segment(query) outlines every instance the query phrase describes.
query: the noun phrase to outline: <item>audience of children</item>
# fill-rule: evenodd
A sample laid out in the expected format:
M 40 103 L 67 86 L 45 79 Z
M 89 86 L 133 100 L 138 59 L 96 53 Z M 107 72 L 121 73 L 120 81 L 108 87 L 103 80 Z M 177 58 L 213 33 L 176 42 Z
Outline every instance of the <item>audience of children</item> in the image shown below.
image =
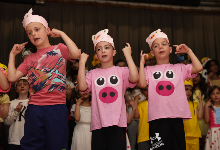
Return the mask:
M 213 86 L 209 88 L 208 95 L 209 99 L 205 105 L 204 110 L 204 119 L 206 123 L 209 123 L 209 129 L 207 134 L 206 141 L 205 150 L 214 150 L 219 149 L 220 145 L 220 87 L 218 86 Z
M 21 149 L 20 145 L 20 141 L 21 139 L 24 135 L 25 114 L 25 112 L 27 109 L 29 99 L 28 97 L 29 85 L 28 78 L 26 77 L 24 77 L 20 79 L 15 85 L 16 92 L 19 94 L 18 98 L 12 101 L 11 102 L 9 109 L 9 114 L 6 120 L 5 119 L 5 124 L 10 126 L 9 131 L 9 136 L 8 140 L 9 146 L 9 150 L 19 150 Z
M 80 97 L 76 100 L 76 104 L 73 105 L 71 111 L 75 115 L 71 115 L 75 118 L 76 124 L 73 135 L 72 139 L 72 143 L 71 150 L 91 150 L 91 141 L 92 133 L 90 132 L 91 114 L 91 105 L 90 100 L 91 102 L 91 97 L 90 93 L 83 93 L 80 91 L 78 91 L 78 96 Z
M 206 102 L 205 102 L 207 99 L 207 85 L 205 81 L 205 79 L 202 75 L 200 71 L 195 78 L 193 80 L 193 102 L 196 102 L 198 105 L 198 109 L 200 109 L 200 107 L 204 107 Z M 200 142 L 201 150 L 204 150 L 206 134 L 207 134 L 209 124 L 207 123 L 205 123 L 204 119 L 197 119 L 199 127 L 200 127 L 202 138 L 200 138 Z M 200 103 L 198 98 L 197 98 L 200 94 L 202 99 L 203 104 L 204 105 L 200 106 Z
M 27 43 L 15 44 L 11 51 L 9 58 L 9 74 L 7 80 L 7 67 L 0 63 L 0 119 L 1 123 L 0 148 L 6 149 L 9 141 L 9 150 L 32 150 L 45 149 L 97 150 L 114 149 L 127 150 L 173 149 L 177 150 L 199 149 L 199 142 L 202 149 L 217 149 L 220 145 L 220 88 L 219 65 L 217 60 L 208 60 L 204 66 L 207 71 L 208 80 L 212 82 L 207 95 L 207 84 L 201 73 L 202 65 L 192 51 L 185 44 L 175 45 L 179 64 L 169 64 L 169 55 L 172 51 L 167 35 L 159 29 L 151 33 L 146 40 L 151 50 L 148 54 L 141 53 L 139 74 L 131 55 L 131 48 L 129 42 L 122 50 L 127 61 L 120 59 L 113 64 L 113 58 L 116 53 L 112 36 L 108 36 L 108 29 L 101 30 L 91 38 L 94 44 L 93 69 L 87 73 L 86 63 L 88 55 L 80 51 L 72 40 L 63 32 L 56 29 L 50 29 L 46 20 L 42 16 L 32 15 L 32 9 L 24 16 L 23 25 L 30 41 L 37 49 L 37 53 L 31 53 L 29 49 L 23 49 Z M 10 102 L 9 96 L 5 93 L 9 91 L 10 85 L 8 81 L 15 82 L 16 92 L 20 95 L 16 99 Z M 51 46 L 48 38 L 49 34 L 52 38 L 61 37 L 67 45 L 61 44 Z M 23 62 L 16 70 L 15 66 L 15 56 L 22 51 Z M 68 74 L 70 78 L 66 79 L 66 66 L 67 60 L 71 60 L 71 70 Z M 6 125 L 10 125 L 8 143 L 3 121 Z M 125 133 L 128 125 L 128 137 Z M 28 79 L 20 78 L 27 75 Z M 205 104 L 208 96 L 210 100 Z M 68 133 L 68 119 L 70 132 Z M 196 77 L 193 81 L 188 79 Z M 77 95 L 76 85 L 79 90 Z M 185 91 L 183 85 L 185 79 Z M 28 96 L 28 90 L 30 94 L 30 100 Z
M 193 83 L 192 79 L 188 79 L 184 81 L 185 87 L 185 89 L 188 102 L 192 118 L 185 121 L 184 122 L 185 137 L 186 143 L 186 150 L 199 150 L 199 138 L 201 138 L 201 131 L 197 122 L 197 118 L 200 119 L 204 118 L 203 117 L 203 107 L 199 107 L 198 109 L 198 103 L 194 102 L 193 101 L 193 95 L 192 97 L 193 91 Z M 197 97 L 197 98 L 199 101 L 200 106 L 203 106 L 203 103 L 202 98 L 200 93 Z
M 141 91 L 146 98 L 146 99 L 142 101 L 137 104 L 138 101 L 137 100 L 135 101 L 138 109 L 137 109 L 135 114 L 135 118 L 140 118 L 139 122 L 138 131 L 138 141 L 137 139 L 138 146 L 138 150 L 150 150 L 151 142 L 150 144 L 149 131 L 148 114 L 148 86 L 144 87 L 146 88 L 141 88 Z

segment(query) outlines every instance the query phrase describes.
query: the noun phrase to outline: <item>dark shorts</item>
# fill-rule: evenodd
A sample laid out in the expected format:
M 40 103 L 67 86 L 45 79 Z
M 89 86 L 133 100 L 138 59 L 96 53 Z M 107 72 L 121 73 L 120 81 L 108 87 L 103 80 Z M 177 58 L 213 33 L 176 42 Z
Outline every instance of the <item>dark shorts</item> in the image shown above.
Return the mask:
M 126 127 L 110 126 L 108 127 L 102 127 L 101 129 L 97 129 L 92 131 L 92 150 L 126 150 Z
M 68 112 L 65 104 L 54 105 L 40 106 L 29 104 L 26 111 L 25 116 L 24 136 L 21 140 L 21 149 L 24 150 L 67 150 L 68 146 Z
M 149 134 L 151 141 L 151 150 L 186 150 L 185 135 L 184 129 L 183 120 L 182 118 L 164 118 L 155 120 L 149 122 Z

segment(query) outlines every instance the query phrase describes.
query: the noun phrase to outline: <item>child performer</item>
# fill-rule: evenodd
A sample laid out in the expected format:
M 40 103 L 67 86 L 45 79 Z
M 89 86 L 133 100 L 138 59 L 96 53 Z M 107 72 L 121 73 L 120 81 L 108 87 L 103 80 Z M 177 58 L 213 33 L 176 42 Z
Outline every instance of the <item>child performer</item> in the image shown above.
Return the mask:
M 100 60 L 101 64 L 101 68 L 99 68 L 92 70 L 85 75 L 85 64 L 89 55 L 83 53 L 80 58 L 79 65 L 78 81 L 79 85 L 79 90 L 88 92 L 92 91 L 91 118 L 92 143 L 92 150 L 105 150 L 109 149 L 120 150 L 126 150 L 126 129 L 127 125 L 126 108 L 125 102 L 124 98 L 125 90 L 129 87 L 133 88 L 138 80 L 138 72 L 136 67 L 131 56 L 131 48 L 129 43 L 127 43 L 127 46 L 122 50 L 126 59 L 129 68 L 125 67 L 118 67 L 113 65 L 113 57 L 116 53 L 113 40 L 108 34 L 108 29 L 105 29 L 92 36 L 95 52 L 96 57 Z
M 184 85 L 185 83 L 185 88 L 186 94 L 192 117 L 192 118 L 183 122 L 184 124 L 185 135 L 186 143 L 186 150 L 198 150 L 200 149 L 199 142 L 199 138 L 201 138 L 201 131 L 198 124 L 197 119 L 202 119 L 203 117 L 203 105 L 202 98 L 201 94 L 197 96 L 197 99 L 199 99 L 200 106 L 198 110 L 198 103 L 194 102 L 193 101 L 192 91 L 193 87 L 193 83 L 192 79 L 187 79 L 189 80 L 185 80 Z
M 29 85 L 27 77 L 22 77 L 15 85 L 16 91 L 19 95 L 19 97 L 11 102 L 9 109 L 9 114 L 5 122 L 6 125 L 10 125 L 9 132 L 9 150 L 19 150 L 21 149 L 20 145 L 20 141 L 21 139 L 24 135 L 25 114 L 25 112 L 27 108 L 29 99 L 28 98 Z
M 138 146 L 138 150 L 150 150 L 150 144 L 151 146 L 149 135 L 149 131 L 148 114 L 148 86 L 145 86 L 147 87 L 141 89 L 141 91 L 146 98 L 147 99 L 140 102 L 139 101 L 138 105 L 136 100 L 137 109 L 135 114 L 135 118 L 140 118 L 138 130 L 138 142 L 137 140 Z
M 160 149 L 184 150 L 186 149 L 185 140 L 185 136 L 183 122 L 182 118 L 191 118 L 190 110 L 188 105 L 184 87 L 184 81 L 185 79 L 194 77 L 197 74 L 193 74 L 202 70 L 202 66 L 200 62 L 194 54 L 191 49 L 184 44 L 178 45 L 173 45 L 177 48 L 175 53 L 187 53 L 192 60 L 192 64 L 187 65 L 181 64 L 176 64 L 174 65 L 169 63 L 169 54 L 172 53 L 172 49 L 169 45 L 169 41 L 167 35 L 159 29 L 150 34 L 146 41 L 147 41 L 151 50 L 151 54 L 155 57 L 157 61 L 157 65 L 153 66 L 146 66 L 144 69 L 144 65 L 145 61 L 144 58 L 148 54 L 141 54 L 140 66 L 139 75 L 139 87 L 142 88 L 146 87 L 149 83 L 149 100 L 148 98 L 149 106 L 149 113 L 148 117 L 149 125 L 149 133 L 152 145 L 152 149 Z
M 78 91 L 78 96 L 80 97 L 76 102 L 76 104 L 73 104 L 71 111 L 72 112 L 74 112 L 74 117 L 77 123 L 74 129 L 74 133 L 73 134 L 71 150 L 91 150 L 91 143 L 92 133 L 90 132 L 91 114 L 91 106 L 90 102 L 91 98 L 90 92 L 85 94 L 80 91 Z
M 206 123 L 209 123 L 209 129 L 207 134 L 206 141 L 205 150 L 212 150 L 219 149 L 220 145 L 220 108 L 220 87 L 216 86 L 211 86 L 208 92 L 208 96 L 210 99 L 205 105 L 204 115 L 204 119 Z
M 23 50 L 26 43 L 20 44 L 15 44 L 10 53 L 9 60 L 9 81 L 14 82 L 23 76 L 28 74 L 30 86 L 30 98 L 28 108 L 26 112 L 26 116 L 24 132 L 24 136 L 21 141 L 21 150 L 28 150 L 51 149 L 56 150 L 67 149 L 68 141 L 68 112 L 65 105 L 66 101 L 66 67 L 67 59 L 76 59 L 80 56 L 80 52 L 74 42 L 62 31 L 55 29 L 50 30 L 47 22 L 43 17 L 36 15 L 32 15 L 32 8 L 24 17 L 23 24 L 30 41 L 36 46 L 37 52 L 29 55 L 20 66 L 16 69 L 14 64 L 15 56 Z M 67 45 L 61 44 L 51 46 L 49 42 L 48 35 L 54 38 L 57 37 L 61 37 Z

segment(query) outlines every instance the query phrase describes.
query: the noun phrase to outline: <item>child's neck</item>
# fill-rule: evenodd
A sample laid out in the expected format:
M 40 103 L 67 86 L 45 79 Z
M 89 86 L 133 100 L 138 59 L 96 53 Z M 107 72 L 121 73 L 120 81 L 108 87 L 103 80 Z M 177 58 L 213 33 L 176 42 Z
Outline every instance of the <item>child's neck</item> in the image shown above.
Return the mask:
M 195 84 L 193 85 L 195 90 L 200 90 L 199 84 Z
M 169 64 L 169 58 L 161 60 L 159 60 L 157 58 L 157 65 L 168 64 Z
M 18 96 L 17 100 L 23 100 L 28 99 L 28 94 L 26 93 L 24 94 L 19 94 L 19 98 Z
M 110 61 L 105 63 L 101 62 L 101 69 L 105 69 L 110 68 L 114 66 L 113 64 L 113 60 Z
M 220 79 L 220 77 L 216 74 L 218 73 L 214 73 L 210 78 L 212 80 L 216 80 Z
M 83 106 L 87 106 L 87 107 L 91 106 L 91 103 L 89 102 L 89 98 L 85 99 L 84 98 L 80 105 Z
M 216 107 L 220 107 L 220 102 L 214 102 L 214 106 Z

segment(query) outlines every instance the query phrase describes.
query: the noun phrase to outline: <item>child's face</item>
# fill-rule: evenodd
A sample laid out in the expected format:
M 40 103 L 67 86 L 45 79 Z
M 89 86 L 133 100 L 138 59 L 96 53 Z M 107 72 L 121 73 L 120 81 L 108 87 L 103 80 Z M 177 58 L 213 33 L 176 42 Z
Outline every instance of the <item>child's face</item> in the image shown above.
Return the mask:
M 193 80 L 193 84 L 197 85 L 197 83 L 198 85 L 200 81 L 201 81 L 199 73 L 197 75 Z
M 210 96 L 212 100 L 214 103 L 219 102 L 220 102 L 220 91 L 216 88 L 211 94 Z
M 211 61 L 210 64 L 210 70 L 208 71 L 216 73 L 218 72 L 218 65 L 213 61 Z
M 96 54 L 95 53 L 96 57 L 101 61 L 99 62 L 105 63 L 113 60 L 113 56 L 115 56 L 116 52 L 116 50 L 113 50 L 113 48 L 111 44 L 107 42 L 103 41 L 102 41 L 98 43 L 95 48 Z
M 72 69 L 74 70 L 78 70 L 79 68 L 79 62 L 75 61 L 72 63 Z
M 152 45 L 152 48 L 151 55 L 157 57 L 155 58 L 161 60 L 169 58 L 169 54 L 172 53 L 172 49 L 173 48 L 169 47 L 169 43 L 165 40 L 167 39 L 162 38 L 158 38 L 155 40 L 154 41 Z
M 48 36 L 50 31 L 50 28 L 45 28 L 41 23 L 37 22 L 33 22 L 29 24 L 28 24 L 26 28 L 26 32 L 32 44 L 36 46 L 38 50 L 39 49 L 44 48 L 44 46 L 49 44 Z
M 146 98 L 147 100 L 148 98 L 148 86 L 144 87 L 146 88 L 141 89 L 141 91 Z
M 187 98 L 188 100 L 192 95 L 192 86 L 190 85 L 185 85 L 185 89 Z
M 16 88 L 16 92 L 20 94 L 24 94 L 28 93 L 29 89 L 29 85 L 28 81 L 21 80 L 17 83 Z

